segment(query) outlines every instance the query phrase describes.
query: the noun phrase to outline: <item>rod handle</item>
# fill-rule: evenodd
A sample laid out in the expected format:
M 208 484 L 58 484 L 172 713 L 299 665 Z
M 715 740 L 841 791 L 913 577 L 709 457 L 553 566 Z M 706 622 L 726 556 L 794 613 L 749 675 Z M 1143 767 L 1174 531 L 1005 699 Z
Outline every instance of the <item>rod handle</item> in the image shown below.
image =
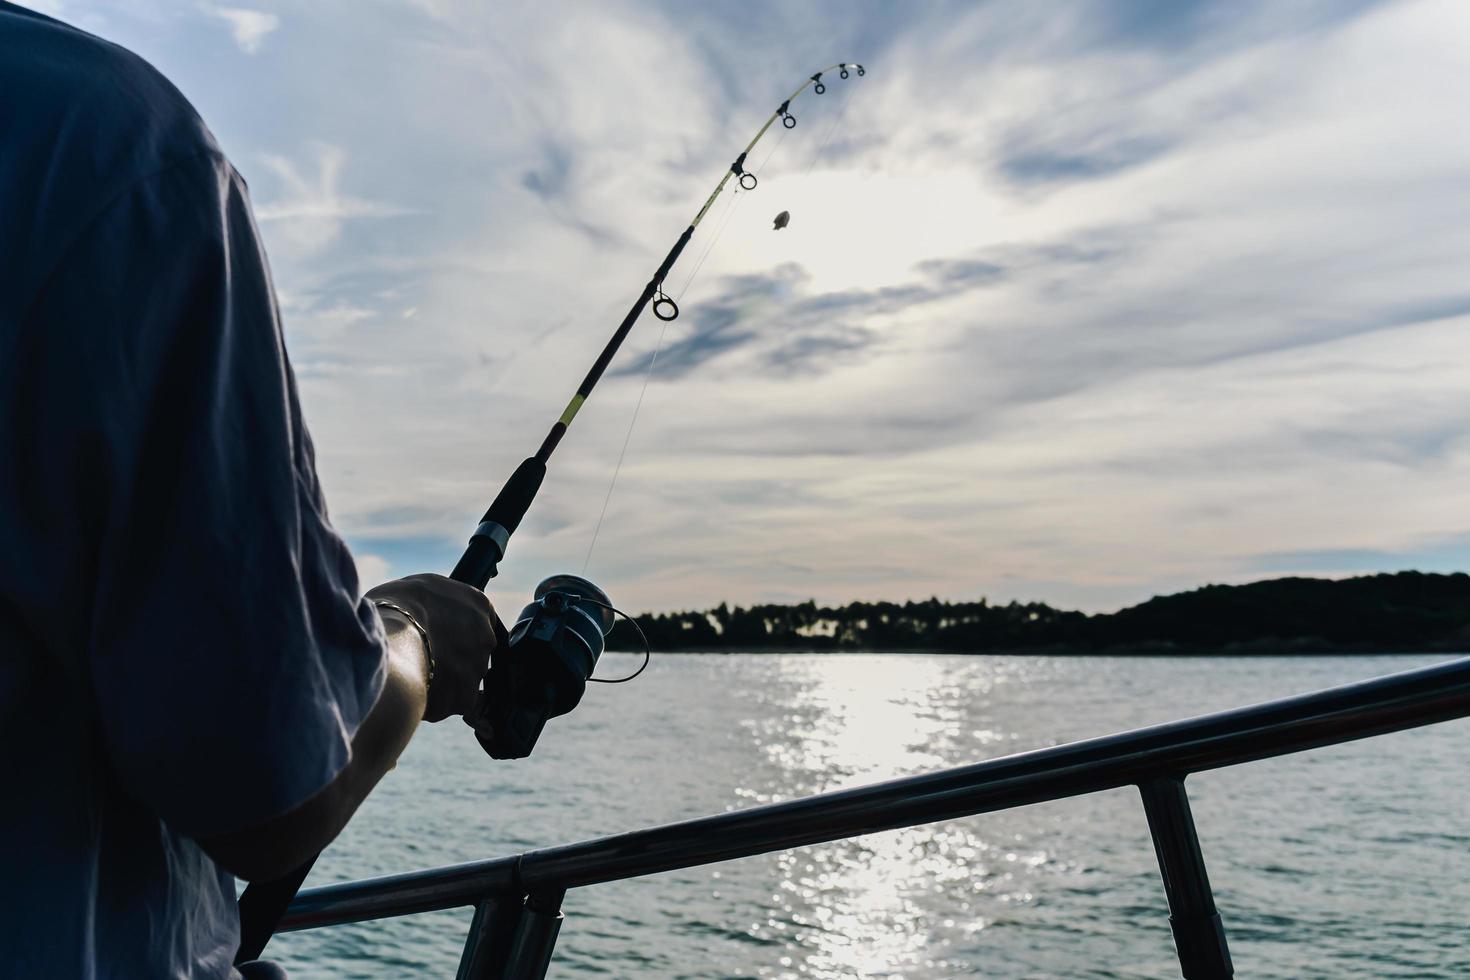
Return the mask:
M 451 574 L 452 579 L 483 589 L 496 574 L 510 536 L 518 527 L 533 501 L 546 474 L 546 464 L 533 456 L 520 463 L 490 505 Z

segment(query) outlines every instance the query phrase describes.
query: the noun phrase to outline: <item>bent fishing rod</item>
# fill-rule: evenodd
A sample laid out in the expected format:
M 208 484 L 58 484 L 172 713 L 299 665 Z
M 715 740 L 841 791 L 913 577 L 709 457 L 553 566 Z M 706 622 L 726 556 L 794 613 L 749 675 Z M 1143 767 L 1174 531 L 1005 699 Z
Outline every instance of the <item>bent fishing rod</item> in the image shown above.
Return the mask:
M 464 718 L 487 753 L 498 760 L 528 756 L 548 719 L 571 711 L 578 704 L 600 656 L 617 612 L 601 589 L 579 576 L 556 575 L 541 582 L 511 631 L 495 623 L 502 640 L 493 651 L 476 710 Z M 829 66 L 809 76 L 769 117 L 737 157 L 658 266 L 536 451 L 518 465 L 482 516 L 450 578 L 483 590 L 497 573 L 510 539 L 527 513 L 546 475 L 547 463 L 642 313 L 652 304 L 654 316 L 665 322 L 678 318 L 679 306 L 663 289 L 665 280 L 703 220 L 733 178 L 742 192 L 756 189 L 759 178 L 745 167 L 751 152 L 778 120 L 787 131 L 798 124 L 790 106 L 809 88 L 819 96 L 827 91 L 823 76 L 836 71 L 842 80 L 867 74 L 863 66 L 849 61 Z M 315 857 L 279 880 L 250 884 L 239 899 L 241 942 L 235 963 L 258 959 L 315 861 Z
M 795 128 L 796 120 L 789 107 L 810 86 L 819 95 L 827 90 L 821 76 L 837 69 L 844 80 L 853 72 L 865 76 L 865 67 L 854 63 L 838 63 L 813 74 L 775 110 L 726 171 L 701 208 L 671 248 L 606 345 L 534 455 L 521 462 L 490 505 L 450 577 L 483 589 L 496 574 L 510 539 L 529 508 L 545 476 L 547 462 L 640 316 L 652 300 L 654 315 L 665 322 L 677 318 L 680 308 L 663 290 L 664 281 L 698 227 L 733 177 L 744 191 L 754 190 L 758 182 L 757 176 L 744 168 L 749 154 L 779 118 L 786 129 Z

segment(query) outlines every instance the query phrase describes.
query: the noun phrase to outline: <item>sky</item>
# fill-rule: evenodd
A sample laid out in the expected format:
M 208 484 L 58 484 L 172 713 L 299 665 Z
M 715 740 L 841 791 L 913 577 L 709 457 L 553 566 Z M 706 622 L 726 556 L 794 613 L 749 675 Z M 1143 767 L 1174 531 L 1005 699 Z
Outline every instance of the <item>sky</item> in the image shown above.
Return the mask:
M 170 77 L 200 111 L 252 189 L 333 520 L 352 545 L 365 580 L 450 568 L 498 484 L 536 447 L 653 269 L 766 115 L 812 71 L 845 60 L 869 71 L 794 102 L 797 128 L 768 135 L 755 152 L 760 188 L 721 200 L 668 279 L 683 314 L 667 327 L 646 314 L 565 440 L 490 592 L 512 610 L 544 574 L 584 570 L 626 609 L 657 610 L 767 601 L 990 597 L 1104 611 L 1202 584 L 1282 576 L 1470 568 L 1470 125 L 1465 125 L 1470 6 L 1460 2 L 1234 2 L 710 3 L 481 3 L 468 0 L 314 0 L 310 3 L 52 0 L 31 5 L 132 48 Z M 628 452 L 589 561 L 588 550 L 625 438 Z M 661 349 L 631 436 L 629 425 L 654 348 Z

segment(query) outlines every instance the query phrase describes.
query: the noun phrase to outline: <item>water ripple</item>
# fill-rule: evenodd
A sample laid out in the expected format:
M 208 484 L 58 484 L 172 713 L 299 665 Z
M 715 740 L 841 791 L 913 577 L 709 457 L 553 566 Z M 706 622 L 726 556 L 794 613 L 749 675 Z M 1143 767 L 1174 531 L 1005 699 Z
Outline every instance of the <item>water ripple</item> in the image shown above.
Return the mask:
M 312 876 L 322 882 L 476 859 L 989 758 L 1406 668 L 1429 658 L 976 658 L 917 655 L 665 656 L 635 686 L 592 693 L 574 715 L 554 721 L 531 760 L 491 763 L 458 725 L 429 727 Z M 1177 975 L 1164 898 L 1137 793 L 1121 790 L 571 892 L 552 975 L 699 978 L 1159 977 Z M 1461 774 L 1467 724 L 1454 723 L 1190 778 L 1203 849 L 1242 977 L 1453 977 L 1470 975 L 1461 937 L 1470 895 L 1470 837 L 1462 824 L 1470 799 Z M 284 936 L 271 947 L 298 978 L 453 976 L 470 915 L 463 910 Z

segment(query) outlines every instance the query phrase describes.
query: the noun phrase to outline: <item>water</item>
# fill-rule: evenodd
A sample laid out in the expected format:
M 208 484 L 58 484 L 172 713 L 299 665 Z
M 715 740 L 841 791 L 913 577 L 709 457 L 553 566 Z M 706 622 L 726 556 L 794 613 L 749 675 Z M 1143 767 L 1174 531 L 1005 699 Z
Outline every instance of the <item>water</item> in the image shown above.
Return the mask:
M 314 872 L 313 884 L 473 860 L 943 767 L 1328 686 L 1433 662 L 1436 657 L 1080 658 L 859 655 L 663 655 L 634 685 L 593 690 L 575 714 L 553 722 L 532 760 L 492 763 L 458 722 L 427 727 Z M 925 980 L 947 977 L 1177 977 L 1162 890 L 1136 790 L 1118 791 L 571 892 L 552 975 L 559 977 L 884 977 Z M 1470 977 L 1465 911 L 1470 905 L 1470 790 L 1464 778 L 1470 723 L 1461 721 L 1190 778 L 1198 829 L 1239 975 L 1254 977 Z M 462 910 L 281 936 L 270 948 L 296 978 L 453 976 L 470 914 Z M 609 672 L 633 664 L 633 657 L 609 655 Z

